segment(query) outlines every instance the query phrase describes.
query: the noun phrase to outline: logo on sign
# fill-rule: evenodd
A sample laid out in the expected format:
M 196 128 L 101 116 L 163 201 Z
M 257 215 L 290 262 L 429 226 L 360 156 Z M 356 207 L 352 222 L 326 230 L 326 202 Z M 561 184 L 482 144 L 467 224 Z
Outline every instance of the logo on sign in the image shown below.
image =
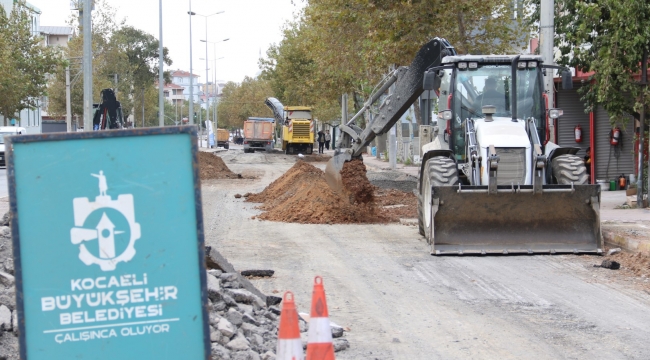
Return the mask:
M 90 174 L 99 179 L 99 194 L 92 203 L 89 198 L 82 197 L 73 199 L 73 206 L 75 226 L 71 230 L 71 243 L 80 247 L 79 259 L 88 266 L 96 264 L 104 271 L 114 271 L 118 263 L 130 261 L 136 254 L 134 243 L 141 237 L 140 224 L 135 223 L 133 194 L 119 194 L 116 201 L 105 193 L 108 189 L 106 177 L 101 169 L 98 174 Z

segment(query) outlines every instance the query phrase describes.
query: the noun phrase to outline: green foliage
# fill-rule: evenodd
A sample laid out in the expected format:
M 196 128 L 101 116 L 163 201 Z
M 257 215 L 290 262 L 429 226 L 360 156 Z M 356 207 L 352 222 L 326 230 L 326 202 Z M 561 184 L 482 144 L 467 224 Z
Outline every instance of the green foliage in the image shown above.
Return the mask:
M 222 90 L 222 97 L 218 104 L 217 111 L 219 127 L 233 129 L 242 128 L 244 121 L 249 117 L 273 117 L 271 110 L 264 104 L 264 100 L 268 97 L 273 95 L 271 84 L 267 81 L 262 79 L 256 78 L 245 77 L 241 84 L 228 82 Z
M 110 6 L 106 0 L 96 0 L 93 15 L 93 86 L 94 102 L 99 102 L 101 90 L 107 88 L 118 88 L 118 99 L 122 106 L 124 117 L 134 115 L 137 125 L 141 126 L 142 116 L 142 92 L 145 88 L 145 125 L 157 126 L 158 98 L 158 91 L 155 85 L 158 75 L 158 40 L 152 35 L 138 29 L 125 25 L 124 20 L 116 21 L 116 10 Z M 65 101 L 65 66 L 59 66 L 49 85 L 51 95 L 48 110 L 49 114 L 60 115 L 66 114 Z M 71 26 L 76 26 L 78 35 L 69 41 L 65 56 L 71 59 L 83 57 L 83 35 L 79 18 L 74 17 L 70 20 Z M 72 114 L 83 115 L 83 77 L 79 76 L 79 80 L 72 85 Z M 71 77 L 73 78 L 82 71 L 78 61 L 72 60 Z M 163 48 L 163 61 L 168 66 L 173 63 L 168 54 L 168 48 Z M 171 82 L 169 72 L 165 71 L 165 83 Z M 116 74 L 118 81 L 114 82 Z
M 372 90 L 374 85 L 383 78 L 391 66 L 409 65 L 414 55 L 424 43 L 436 36 L 447 38 L 462 53 L 494 53 L 511 52 L 526 45 L 528 27 L 521 22 L 511 20 L 513 15 L 512 0 L 466 0 L 462 1 L 438 0 L 413 1 L 409 0 L 388 1 L 384 0 L 308 0 L 306 8 L 295 21 L 286 25 L 283 40 L 268 50 L 266 59 L 261 59 L 262 76 L 270 81 L 273 91 L 283 103 L 294 105 L 310 105 L 314 107 L 316 116 L 325 122 L 340 117 L 340 98 L 342 93 L 349 93 L 355 109 L 359 109 Z
M 636 118 L 642 107 L 641 92 L 645 91 L 645 99 L 649 98 L 650 93 L 646 87 L 637 86 L 644 49 L 650 49 L 650 29 L 647 25 L 650 21 L 650 2 L 634 0 L 566 0 L 556 1 L 555 18 L 556 43 L 559 47 L 561 55 L 559 63 L 575 67 L 584 72 L 595 72 L 591 79 L 587 84 L 584 98 L 587 102 L 587 111 L 592 111 L 597 104 L 601 104 L 611 117 L 612 123 L 622 123 L 628 114 L 634 114 Z
M 4 122 L 6 126 L 8 120 L 24 109 L 33 109 L 39 106 L 39 98 L 47 94 L 47 74 L 52 73 L 62 61 L 60 55 L 56 49 L 42 46 L 40 37 L 32 33 L 30 12 L 18 2 L 7 16 L 0 5 L 0 88 L 2 92 L 0 99 L 0 114 L 4 116 Z

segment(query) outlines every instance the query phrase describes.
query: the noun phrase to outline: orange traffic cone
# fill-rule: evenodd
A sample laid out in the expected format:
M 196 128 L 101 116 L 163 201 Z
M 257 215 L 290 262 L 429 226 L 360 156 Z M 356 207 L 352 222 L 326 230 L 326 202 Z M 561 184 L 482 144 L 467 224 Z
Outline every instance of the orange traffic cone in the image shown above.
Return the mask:
M 309 327 L 307 351 L 307 360 L 335 360 L 332 338 L 325 293 L 322 281 L 322 277 L 316 276 L 314 282 L 314 286 Z
M 287 291 L 284 295 L 283 305 L 280 318 L 276 356 L 276 360 L 302 360 L 304 359 L 299 327 L 298 316 L 294 301 L 294 296 L 292 292 Z

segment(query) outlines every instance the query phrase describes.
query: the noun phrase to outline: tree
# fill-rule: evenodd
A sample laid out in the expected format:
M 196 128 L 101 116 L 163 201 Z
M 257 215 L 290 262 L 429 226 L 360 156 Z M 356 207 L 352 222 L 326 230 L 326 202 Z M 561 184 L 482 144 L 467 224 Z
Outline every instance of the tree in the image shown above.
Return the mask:
M 158 40 L 150 34 L 138 29 L 124 25 L 124 20 L 115 21 L 115 11 L 105 0 L 96 1 L 96 9 L 93 13 L 93 84 L 94 100 L 98 101 L 101 89 L 118 87 L 118 99 L 121 103 L 125 118 L 132 114 L 141 122 L 141 106 L 142 88 L 147 93 L 156 92 L 154 86 L 158 72 Z M 53 114 L 65 114 L 65 67 L 61 66 L 58 70 L 54 79 L 50 84 L 52 95 L 48 111 Z M 77 114 L 83 113 L 83 80 L 82 79 L 72 88 L 72 113 Z M 67 52 L 69 58 L 81 57 L 83 53 L 83 36 L 77 36 L 69 42 Z M 157 96 L 145 104 L 145 112 L 150 111 L 155 115 L 158 110 Z M 171 65 L 172 61 L 169 57 L 167 48 L 163 48 L 163 57 L 166 65 Z M 169 73 L 165 71 L 165 83 L 171 82 Z M 79 26 L 79 19 L 73 18 L 71 22 L 74 26 Z M 84 33 L 79 29 L 78 34 Z M 117 76 L 118 82 L 114 82 Z M 139 109 L 136 104 L 140 104 Z
M 643 52 L 650 49 L 650 29 L 647 25 L 650 20 L 650 2 L 631 0 L 567 0 L 556 3 L 555 36 L 560 52 L 559 63 L 573 67 L 585 73 L 593 72 L 591 80 L 585 84 L 584 99 L 588 105 L 586 111 L 591 111 L 600 103 L 610 116 L 612 123 L 620 123 L 625 121 L 626 115 L 633 114 L 637 119 L 643 104 L 641 92 L 645 92 L 645 99 L 649 99 L 650 93 L 647 87 L 638 86 L 638 76 L 641 70 Z
M 528 26 L 524 26 L 523 6 L 519 8 L 519 19 L 513 20 L 514 9 L 511 0 L 417 1 L 407 0 L 308 0 L 304 11 L 294 22 L 285 25 L 283 41 L 268 50 L 266 59 L 260 61 L 263 77 L 271 82 L 273 89 L 282 101 L 302 105 L 311 105 L 332 117 L 337 115 L 341 93 L 351 93 L 354 107 L 358 110 L 373 89 L 374 85 L 384 77 L 391 66 L 409 65 L 414 55 L 423 44 L 435 36 L 447 38 L 462 53 L 504 53 L 523 47 L 527 39 Z
M 0 98 L 0 113 L 4 118 L 4 125 L 7 125 L 7 121 L 24 109 L 33 109 L 39 106 L 39 98 L 47 94 L 47 75 L 53 73 L 61 61 L 60 55 L 55 49 L 42 46 L 40 37 L 32 33 L 30 12 L 20 3 L 16 3 L 8 17 L 0 5 L 0 65 L 0 88 L 3 94 Z
M 268 97 L 274 95 L 269 82 L 264 79 L 245 77 L 241 84 L 230 82 L 226 84 L 222 91 L 222 96 L 217 108 L 218 122 L 219 127 L 233 129 L 242 127 L 245 120 L 249 117 L 273 117 L 271 110 L 264 104 L 264 100 Z
M 598 104 L 608 112 L 612 126 L 625 123 L 631 114 L 638 121 L 642 110 L 647 111 L 650 92 L 647 85 L 640 86 L 639 80 L 643 62 L 648 62 L 647 53 L 650 49 L 650 29 L 647 25 L 650 20 L 650 2 L 633 0 L 567 0 L 555 3 L 555 41 L 559 48 L 560 64 L 571 66 L 582 72 L 593 74 L 580 90 L 583 95 L 582 99 L 586 104 L 586 112 L 593 111 Z M 647 185 L 647 161 L 643 161 L 643 183 Z M 647 193 L 647 189 L 639 189 L 639 194 Z M 647 139 L 647 126 L 644 125 L 645 138 Z M 638 140 L 630 138 L 631 142 Z

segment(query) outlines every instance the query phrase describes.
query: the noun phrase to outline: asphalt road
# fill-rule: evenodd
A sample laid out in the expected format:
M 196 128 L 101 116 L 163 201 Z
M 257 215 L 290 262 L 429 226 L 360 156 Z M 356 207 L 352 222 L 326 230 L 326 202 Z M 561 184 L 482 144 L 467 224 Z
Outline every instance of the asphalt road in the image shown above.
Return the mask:
M 346 334 L 352 348 L 337 354 L 337 359 L 522 359 L 526 358 L 545 359 L 649 359 L 650 353 L 650 294 L 639 285 L 647 283 L 649 279 L 637 279 L 638 283 L 617 281 L 613 271 L 591 267 L 603 260 L 595 256 L 543 256 L 433 257 L 428 254 L 426 243 L 413 226 L 397 225 L 310 225 L 269 222 L 250 219 L 259 212 L 254 205 L 233 197 L 234 193 L 259 192 L 293 164 L 293 158 L 284 155 L 244 154 L 240 150 L 220 154 L 232 171 L 258 176 L 259 180 L 204 180 L 202 188 L 206 243 L 216 247 L 238 270 L 255 269 L 274 269 L 275 277 L 253 281 L 263 292 L 280 296 L 286 290 L 294 291 L 299 312 L 309 312 L 314 275 L 323 275 L 331 321 L 351 329 Z
M 1 169 L 0 167 L 0 198 L 6 197 L 9 195 L 8 194 L 7 172 L 6 167 L 2 167 Z

